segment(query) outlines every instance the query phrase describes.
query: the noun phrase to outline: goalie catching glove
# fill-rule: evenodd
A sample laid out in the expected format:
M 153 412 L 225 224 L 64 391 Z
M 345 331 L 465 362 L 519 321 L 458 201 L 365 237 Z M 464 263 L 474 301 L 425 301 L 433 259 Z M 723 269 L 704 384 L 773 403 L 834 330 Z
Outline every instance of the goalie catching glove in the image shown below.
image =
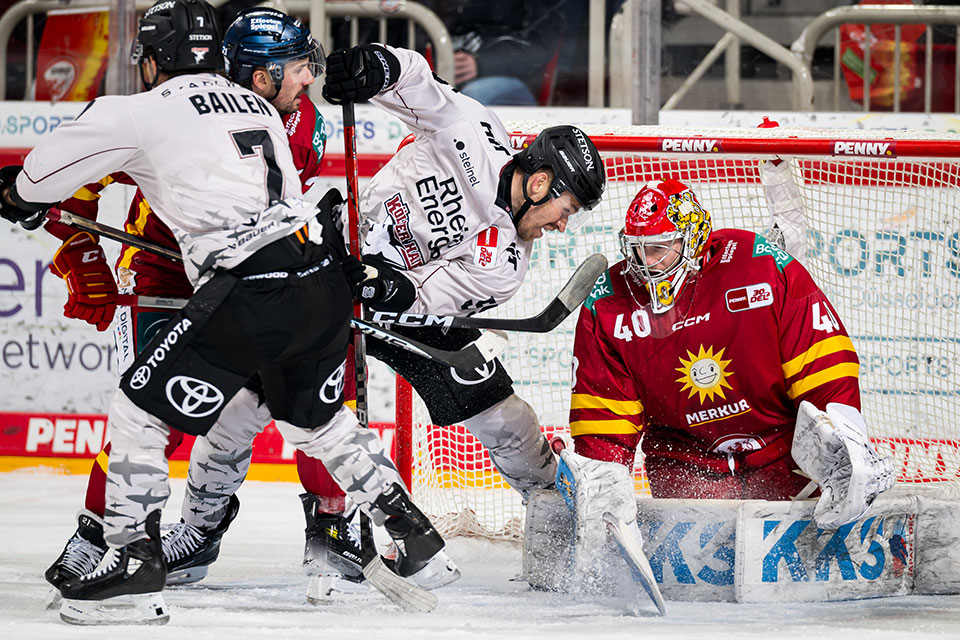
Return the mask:
M 65 280 L 68 288 L 68 300 L 64 307 L 64 315 L 69 318 L 78 318 L 96 326 L 99 332 L 107 330 L 112 322 L 117 306 L 118 288 L 101 247 L 91 233 L 83 231 L 77 233 L 65 241 L 55 255 L 50 268 L 51 272 Z
M 799 408 L 792 447 L 792 456 L 804 472 L 821 487 L 821 494 L 815 510 L 815 520 L 822 529 L 834 529 L 857 520 L 864 514 L 879 494 L 894 486 L 893 460 L 876 452 L 867 435 L 865 423 L 859 411 L 853 407 L 838 403 L 827 403 L 826 412 L 818 410 L 811 402 L 802 401 Z

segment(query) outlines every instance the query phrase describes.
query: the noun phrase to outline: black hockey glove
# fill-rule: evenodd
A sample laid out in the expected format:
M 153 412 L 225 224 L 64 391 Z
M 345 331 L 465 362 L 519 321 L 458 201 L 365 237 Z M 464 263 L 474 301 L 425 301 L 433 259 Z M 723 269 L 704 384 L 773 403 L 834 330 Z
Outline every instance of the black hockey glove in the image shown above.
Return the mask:
M 396 56 L 380 45 L 363 44 L 347 49 L 339 49 L 329 54 L 326 59 L 327 64 L 325 82 L 322 92 L 323 98 L 332 104 L 357 103 L 366 102 L 394 84 L 399 76 L 400 64 Z
M 360 283 L 358 297 L 362 303 L 375 310 L 401 312 L 406 310 L 415 302 L 416 291 L 412 282 L 399 271 L 382 260 L 375 257 L 364 257 L 364 264 L 366 268 L 366 279 Z
M 357 257 L 350 255 L 346 255 L 340 262 L 342 270 L 349 284 L 352 296 L 355 298 L 359 296 L 359 285 L 367 279 L 364 265 Z
M 23 167 L 19 165 L 10 165 L 0 169 L 0 216 L 14 224 L 18 223 L 25 229 L 29 231 L 35 230 L 44 222 L 47 209 L 43 208 L 39 210 L 30 210 L 13 205 L 8 202 L 8 197 L 13 199 L 16 179 Z
M 343 224 L 341 210 L 344 201 L 338 189 L 333 188 L 328 190 L 325 194 L 317 203 L 318 212 L 316 216 L 322 227 L 324 242 L 329 242 L 336 254 L 341 260 L 348 255 L 346 239 L 343 234 Z

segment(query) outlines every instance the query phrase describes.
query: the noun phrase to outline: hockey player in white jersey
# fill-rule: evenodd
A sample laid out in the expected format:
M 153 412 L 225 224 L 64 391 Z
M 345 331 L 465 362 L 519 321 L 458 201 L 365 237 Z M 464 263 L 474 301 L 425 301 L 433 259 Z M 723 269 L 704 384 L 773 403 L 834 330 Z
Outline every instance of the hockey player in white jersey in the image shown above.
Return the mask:
M 317 208 L 299 198 L 300 184 L 277 110 L 256 94 L 217 75 L 219 44 L 213 9 L 204 0 L 163 0 L 142 17 L 134 57 L 147 93 L 98 98 L 74 121 L 52 132 L 27 156 L 22 170 L 7 168 L 0 172 L 0 209 L 5 217 L 29 227 L 46 207 L 70 196 L 77 188 L 118 170 L 129 174 L 181 245 L 187 276 L 197 289 L 185 308 L 170 320 L 127 370 L 110 405 L 108 423 L 113 449 L 108 468 L 104 537 L 111 550 L 95 572 L 63 583 L 61 617 L 74 623 L 165 622 L 169 617 L 161 594 L 166 574 L 159 534 L 159 513 L 169 494 L 164 448 L 170 426 L 200 436 L 212 427 L 224 405 L 254 376 L 261 382 L 265 404 L 284 437 L 320 456 L 354 501 L 404 543 L 409 563 L 425 566 L 438 555 L 444 541 L 406 496 L 398 475 L 374 433 L 360 428 L 354 415 L 342 406 L 342 393 L 323 393 L 333 380 L 341 379 L 348 339 L 352 294 L 336 246 L 343 241 L 317 220 Z M 116 597 L 132 603 L 133 609 L 119 607 Z
M 570 218 L 600 202 L 606 175 L 597 149 L 584 133 L 571 125 L 545 129 L 527 149 L 515 154 L 503 125 L 492 111 L 433 76 L 425 60 L 416 52 L 373 44 L 330 53 L 323 96 L 332 103 L 370 101 L 402 120 L 415 134 L 415 142 L 403 147 L 371 180 L 359 198 L 363 225 L 363 260 L 369 277 L 360 285 L 360 297 L 370 309 L 465 316 L 502 304 L 518 290 L 528 266 L 534 241 L 546 231 L 564 231 Z M 434 425 L 464 424 L 487 448 L 494 464 L 511 486 L 526 497 L 531 490 L 553 485 L 557 464 L 532 408 L 512 391 L 512 380 L 499 361 L 467 375 L 373 340 L 366 347 L 369 355 L 383 361 L 412 384 L 426 403 Z M 475 329 L 393 329 L 444 349 L 458 349 L 477 337 Z M 318 496 L 318 506 L 337 504 L 336 496 Z M 336 513 L 324 513 L 326 521 L 336 520 Z

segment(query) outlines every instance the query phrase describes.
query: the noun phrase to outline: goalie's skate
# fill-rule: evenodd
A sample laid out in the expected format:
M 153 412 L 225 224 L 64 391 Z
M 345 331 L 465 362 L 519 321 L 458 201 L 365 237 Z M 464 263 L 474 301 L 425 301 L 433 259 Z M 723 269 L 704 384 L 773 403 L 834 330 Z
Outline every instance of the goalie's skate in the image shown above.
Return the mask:
M 234 494 L 228 502 L 226 513 L 220 523 L 212 529 L 202 529 L 181 521 L 165 533 L 162 538 L 163 553 L 167 566 L 167 585 L 177 585 L 197 582 L 207 575 L 209 566 L 218 558 L 221 538 L 237 515 L 239 508 L 239 501 Z
M 366 589 L 358 585 L 364 580 L 362 569 L 362 555 L 359 527 L 341 515 L 320 512 L 317 498 L 308 492 L 300 495 L 303 504 L 306 521 L 305 534 L 305 545 L 303 565 L 305 573 L 310 577 L 306 598 L 312 604 L 318 604 L 340 593 Z
M 146 524 L 147 537 L 117 549 L 110 549 L 94 572 L 65 582 L 61 585 L 62 602 L 60 609 L 60 618 L 71 624 L 89 625 L 112 624 L 164 624 L 170 619 L 162 594 L 166 579 L 166 569 L 159 532 L 160 511 L 154 511 L 148 516 Z

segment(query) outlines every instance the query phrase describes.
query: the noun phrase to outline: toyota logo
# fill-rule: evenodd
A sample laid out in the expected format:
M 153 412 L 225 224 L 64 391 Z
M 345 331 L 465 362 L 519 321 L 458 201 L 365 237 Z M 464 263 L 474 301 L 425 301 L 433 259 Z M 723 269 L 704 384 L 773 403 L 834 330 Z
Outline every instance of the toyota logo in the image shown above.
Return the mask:
M 184 415 L 190 418 L 202 418 L 215 412 L 224 403 L 224 397 L 221 391 L 207 382 L 188 376 L 175 376 L 166 383 L 166 396 L 171 405 Z
M 336 404 L 340 401 L 344 387 L 345 369 L 345 361 L 335 370 L 329 375 L 320 390 L 319 396 L 322 401 L 327 404 Z
M 450 368 L 451 377 L 460 384 L 469 386 L 479 384 L 491 378 L 496 370 L 496 361 L 490 361 L 472 370 L 479 377 L 476 379 L 469 379 L 462 377 L 460 373 L 453 367 Z
M 145 365 L 138 368 L 132 375 L 129 382 L 131 389 L 138 390 L 144 388 L 149 381 L 151 376 L 151 371 L 149 367 Z

